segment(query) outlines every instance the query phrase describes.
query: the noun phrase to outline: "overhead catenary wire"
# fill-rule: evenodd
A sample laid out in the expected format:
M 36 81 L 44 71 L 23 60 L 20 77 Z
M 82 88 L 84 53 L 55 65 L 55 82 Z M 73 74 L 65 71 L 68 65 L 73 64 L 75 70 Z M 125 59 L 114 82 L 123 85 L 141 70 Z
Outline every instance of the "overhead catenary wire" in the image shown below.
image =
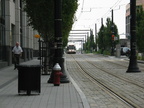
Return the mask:
M 91 23 L 92 26 L 95 22 L 100 21 L 101 18 L 105 18 L 109 16 L 108 15 L 111 11 L 111 10 L 116 8 L 120 3 L 122 0 L 118 0 L 110 7 L 93 7 L 89 8 L 89 11 L 85 11 L 85 6 L 84 8 L 85 4 L 85 0 L 82 0 L 81 3 L 80 13 L 79 14 L 76 21 L 80 20 L 82 15 L 86 12 L 90 12 L 94 9 L 99 9 L 106 8 L 110 8 L 105 12 L 107 13 L 105 13 L 101 16 L 99 18 L 95 18 L 94 14 L 91 18 L 85 19 L 82 20 L 94 20 L 93 23 Z M 77 24 L 77 22 L 75 22 L 74 25 L 75 27 Z
M 104 18 L 112 11 L 110 10 L 114 9 L 117 5 L 118 7 L 119 3 L 123 0 L 117 0 L 117 1 L 105 14 L 101 17 Z
M 120 10 L 120 6 L 126 5 L 126 4 L 118 5 L 120 4 L 120 2 L 123 0 L 118 0 L 107 10 L 109 11 L 105 11 L 107 12 L 100 17 L 95 20 L 94 21 L 91 26 L 94 25 L 95 22 L 99 22 L 101 18 L 107 18 L 108 16 L 108 14 L 110 14 L 112 9 L 116 10 L 114 9 L 119 5 L 119 7 Z M 117 8 L 117 10 L 118 10 L 118 9 Z M 93 17 L 93 19 L 94 19 L 94 18 Z

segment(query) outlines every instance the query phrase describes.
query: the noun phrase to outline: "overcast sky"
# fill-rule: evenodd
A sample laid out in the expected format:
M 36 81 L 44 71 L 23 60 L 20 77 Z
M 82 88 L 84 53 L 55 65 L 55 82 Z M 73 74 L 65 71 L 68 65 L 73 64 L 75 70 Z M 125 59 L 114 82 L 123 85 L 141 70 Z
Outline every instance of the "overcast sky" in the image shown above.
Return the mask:
M 76 13 L 76 17 L 77 21 L 76 20 L 73 26 L 73 29 L 95 29 L 95 24 L 97 24 L 97 30 L 98 32 L 101 25 L 101 18 L 103 18 L 103 21 L 105 25 L 106 18 L 110 17 L 111 19 L 111 11 L 113 8 L 114 12 L 114 22 L 117 26 L 118 28 L 119 34 L 125 33 L 125 18 L 126 4 L 127 4 L 131 1 L 129 0 L 78 0 L 79 5 Z

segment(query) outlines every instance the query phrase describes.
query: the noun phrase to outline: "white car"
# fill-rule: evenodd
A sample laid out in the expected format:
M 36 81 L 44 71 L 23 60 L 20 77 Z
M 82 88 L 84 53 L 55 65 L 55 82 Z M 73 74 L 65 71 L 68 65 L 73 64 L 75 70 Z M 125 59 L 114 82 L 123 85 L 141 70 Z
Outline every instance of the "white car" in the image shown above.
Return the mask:
M 126 47 L 121 47 L 121 55 L 126 55 L 130 54 L 130 50 L 131 52 L 130 48 Z

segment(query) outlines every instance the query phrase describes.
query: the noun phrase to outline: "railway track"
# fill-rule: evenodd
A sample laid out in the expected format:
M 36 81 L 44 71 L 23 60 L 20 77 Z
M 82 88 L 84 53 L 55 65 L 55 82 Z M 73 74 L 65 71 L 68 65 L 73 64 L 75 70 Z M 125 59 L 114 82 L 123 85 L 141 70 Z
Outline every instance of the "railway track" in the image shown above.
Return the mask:
M 106 91 L 113 96 L 117 98 L 125 104 L 128 106 L 126 108 L 128 107 L 133 108 L 144 108 L 144 106 L 140 105 L 136 102 L 134 100 L 136 99 L 128 98 L 134 96 L 132 95 L 127 95 L 127 96 L 123 93 L 121 93 L 125 90 L 119 90 L 122 92 L 118 92 L 116 91 L 120 88 L 114 89 L 112 82 L 111 84 L 106 82 L 106 80 L 104 80 L 98 77 L 98 76 L 102 76 L 101 77 L 103 76 L 99 74 L 94 71 L 98 71 L 102 72 L 100 73 L 106 76 L 109 76 L 109 78 L 112 78 L 117 80 L 123 84 L 129 85 L 127 84 L 129 84 L 140 89 L 142 91 L 144 91 L 144 87 L 140 82 L 139 84 L 135 82 L 134 81 L 127 78 L 126 77 L 118 76 L 110 71 L 109 70 L 108 72 L 109 68 L 102 68 L 104 67 L 99 65 L 101 64 L 97 64 L 97 62 L 92 58 L 94 57 L 87 56 L 75 55 L 71 55 L 71 56 L 74 60 L 77 65 L 81 71 L 80 72 L 91 81 L 94 83 L 100 85 L 98 86 L 102 88 L 102 89 Z M 107 63 L 110 62 L 108 63 L 113 63 L 113 65 L 120 65 L 109 60 L 105 60 L 105 58 L 101 58 L 101 59 L 96 60 L 99 61 L 103 60 L 102 61 Z M 90 59 L 86 59 L 88 58 L 90 57 Z M 93 71 L 89 71 L 92 69 Z M 86 67 L 84 66 L 89 65 Z M 119 66 L 123 67 L 122 65 Z M 90 68 L 90 69 L 88 68 L 89 66 Z M 114 85 L 117 86 L 119 85 Z
M 129 60 L 127 59 L 124 60 L 124 59 L 119 60 L 118 58 L 118 62 L 114 62 L 113 60 L 109 59 L 110 60 L 104 59 L 102 59 L 108 62 L 116 65 L 121 66 L 125 68 L 128 68 Z M 137 63 L 141 71 L 144 72 L 144 65 L 143 67 L 144 62 L 138 61 L 137 62 Z M 94 57 L 96 55 L 87 55 L 90 57 Z M 101 57 L 101 55 L 98 56 Z
M 113 73 L 110 71 L 109 72 L 107 68 L 102 68 L 98 66 L 96 66 L 98 65 L 93 62 L 85 60 L 88 62 L 92 65 L 96 67 L 96 68 L 101 70 L 113 76 L 125 81 L 133 84 L 139 87 L 144 89 L 144 83 L 142 82 L 140 83 L 139 79 L 137 82 L 135 78 L 135 80 L 131 79 L 130 78 L 125 76 L 121 74 L 117 75 L 119 74 Z M 116 65 L 116 67 L 121 66 L 123 67 L 121 68 L 127 68 L 128 66 L 128 62 L 127 61 L 123 61 L 123 63 L 121 64 L 117 63 L 119 62 L 114 62 L 114 60 L 110 60 L 102 59 L 109 64 Z M 142 72 L 144 72 L 143 69 Z

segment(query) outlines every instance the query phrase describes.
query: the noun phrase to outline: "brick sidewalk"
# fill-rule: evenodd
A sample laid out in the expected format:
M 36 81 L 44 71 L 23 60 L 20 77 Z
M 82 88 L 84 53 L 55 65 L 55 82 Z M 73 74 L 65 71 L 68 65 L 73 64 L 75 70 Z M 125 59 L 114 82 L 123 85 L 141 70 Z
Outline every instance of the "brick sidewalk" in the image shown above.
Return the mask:
M 4 68 L 0 70 L 0 108 L 86 108 L 84 104 L 83 106 L 83 100 L 85 99 L 81 99 L 81 96 L 83 95 L 79 95 L 78 88 L 78 86 L 74 85 L 71 82 L 69 83 L 60 84 L 60 86 L 55 86 L 52 84 L 48 84 L 47 81 L 48 80 L 50 76 L 48 75 L 41 75 L 41 93 L 38 95 L 37 93 L 31 92 L 31 94 L 30 96 L 26 95 L 26 93 L 19 95 L 18 92 L 18 80 L 17 78 L 18 74 L 18 70 L 13 70 L 13 66 L 5 68 Z M 22 63 L 24 64 L 38 64 L 39 62 L 39 60 L 35 59 L 27 62 Z M 75 88 L 76 86 L 77 88 Z

